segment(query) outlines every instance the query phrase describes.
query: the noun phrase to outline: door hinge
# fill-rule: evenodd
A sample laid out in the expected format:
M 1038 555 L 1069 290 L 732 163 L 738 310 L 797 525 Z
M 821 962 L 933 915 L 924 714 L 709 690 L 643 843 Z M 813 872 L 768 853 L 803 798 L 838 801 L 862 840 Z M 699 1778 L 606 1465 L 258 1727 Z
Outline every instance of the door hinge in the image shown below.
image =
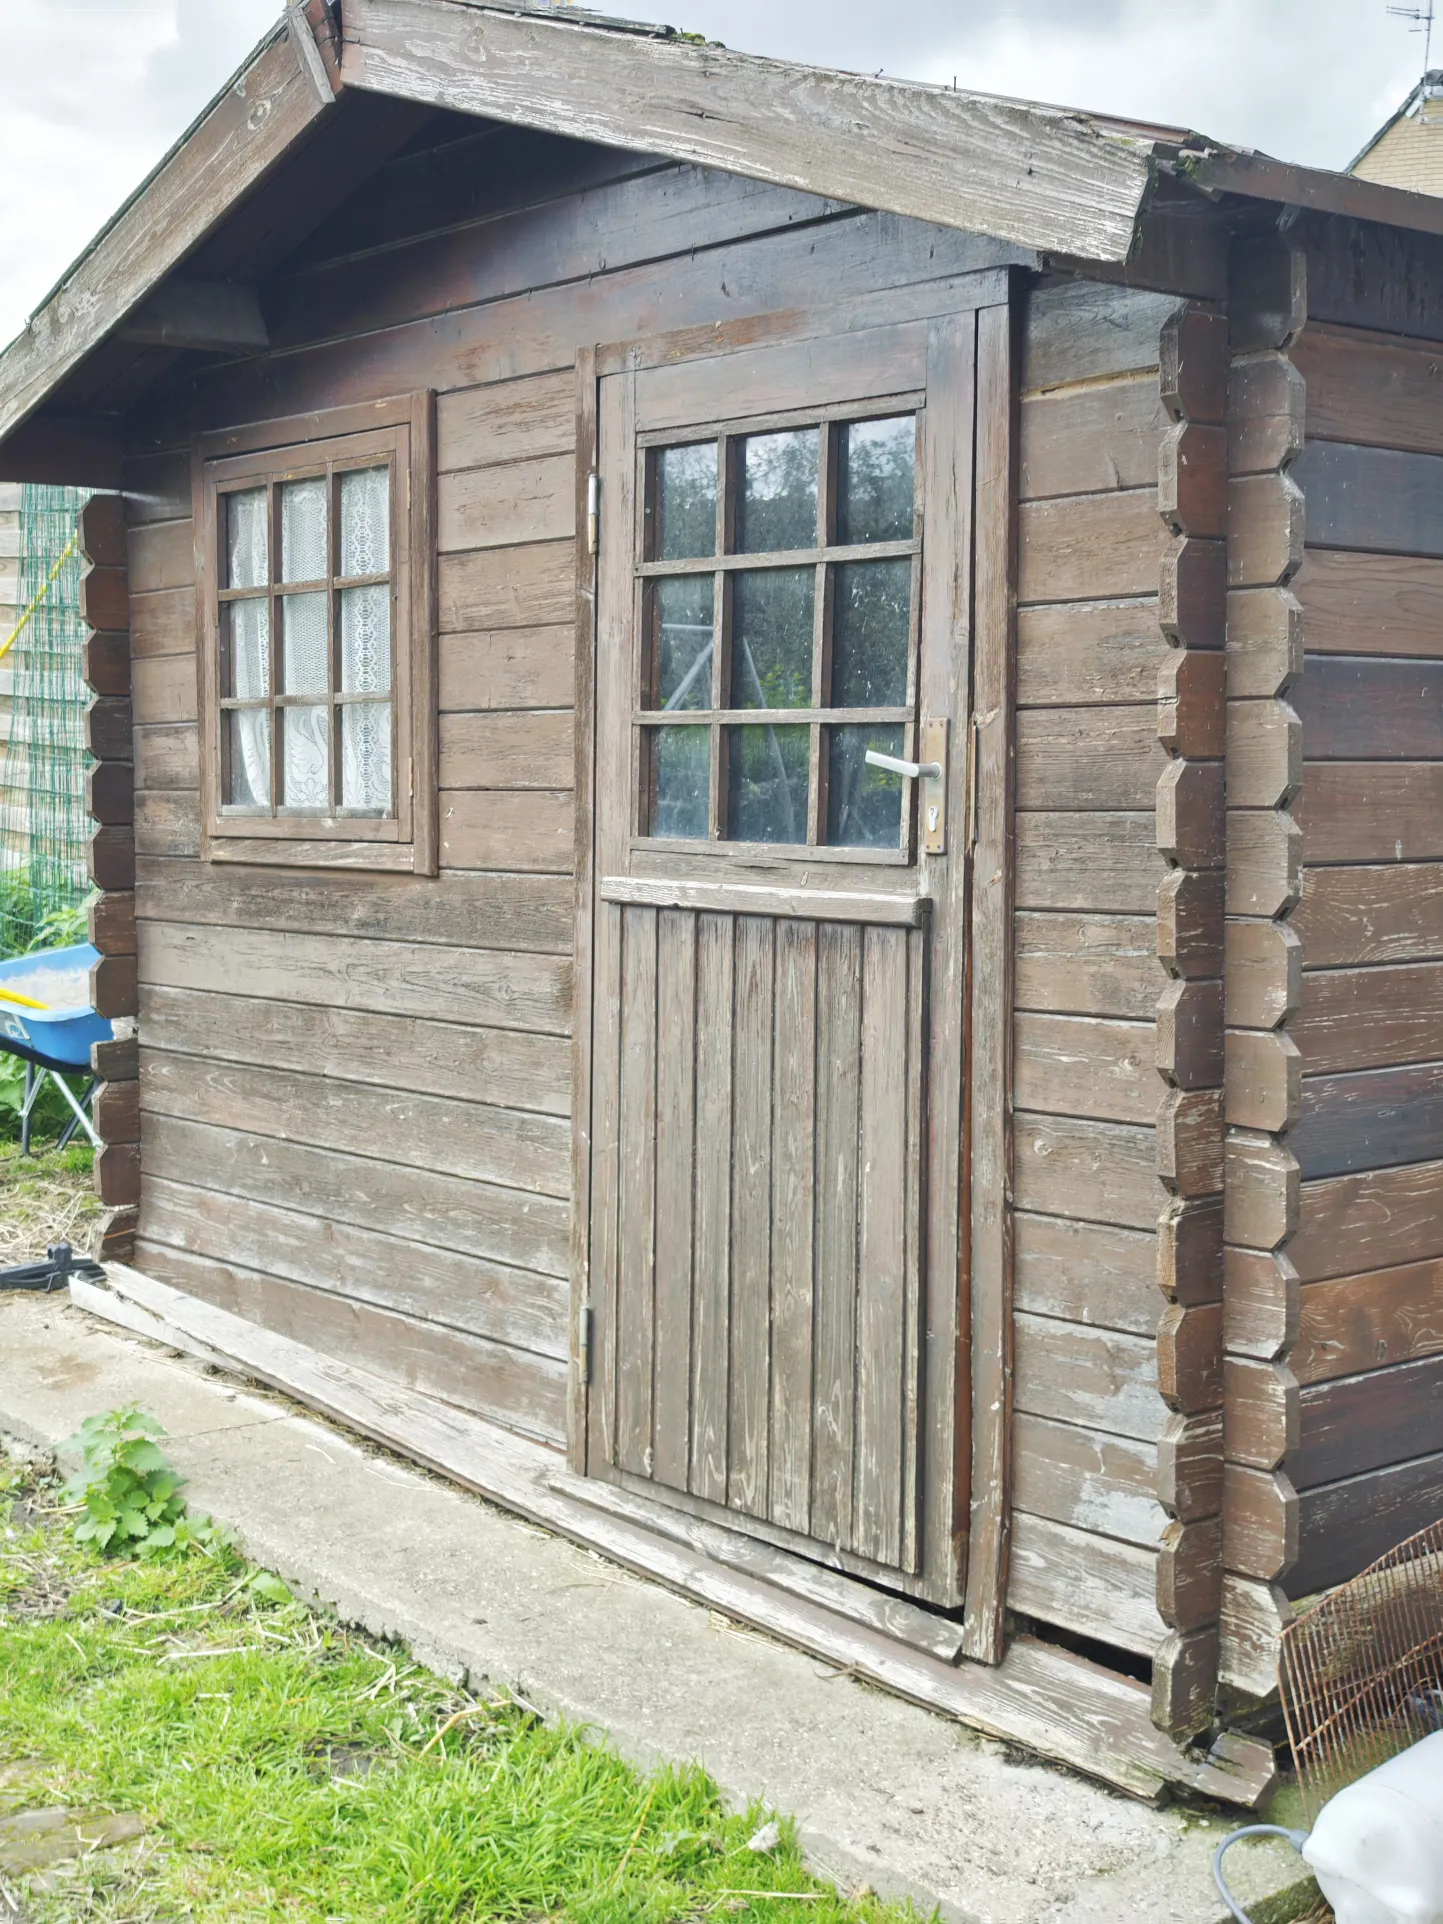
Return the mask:
M 599 518 L 600 486 L 599 473 L 593 469 L 588 476 L 587 497 L 587 553 L 593 557 L 598 553 L 599 543 Z
M 591 1380 L 592 1334 L 593 1312 L 589 1305 L 583 1305 L 579 1314 L 577 1357 L 578 1380 L 584 1385 L 589 1385 Z

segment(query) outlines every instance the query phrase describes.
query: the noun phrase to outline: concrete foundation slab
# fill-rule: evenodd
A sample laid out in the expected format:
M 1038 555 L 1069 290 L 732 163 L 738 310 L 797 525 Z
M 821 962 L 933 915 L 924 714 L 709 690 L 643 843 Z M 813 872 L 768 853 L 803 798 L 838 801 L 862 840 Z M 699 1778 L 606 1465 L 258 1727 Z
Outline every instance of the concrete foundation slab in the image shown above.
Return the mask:
M 169 1454 L 190 1479 L 190 1500 L 233 1531 L 250 1556 L 276 1570 L 298 1591 L 375 1634 L 406 1640 L 423 1662 L 476 1688 L 505 1686 L 543 1712 L 592 1727 L 639 1765 L 699 1760 L 735 1804 L 757 1800 L 796 1817 L 812 1866 L 844 1886 L 915 1897 L 921 1910 L 969 1924 L 1225 1924 L 1208 1866 L 1214 1846 L 1239 1815 L 1152 1808 L 1013 1752 L 708 1612 L 299 1413 L 287 1402 L 99 1324 L 55 1299 L 0 1295 L 0 1432 L 50 1450 L 89 1415 L 135 1401 L 166 1425 Z M 1230 1855 L 1230 1876 L 1259 1924 L 1283 1924 L 1306 1908 L 1312 1888 L 1284 1844 L 1242 1844 Z

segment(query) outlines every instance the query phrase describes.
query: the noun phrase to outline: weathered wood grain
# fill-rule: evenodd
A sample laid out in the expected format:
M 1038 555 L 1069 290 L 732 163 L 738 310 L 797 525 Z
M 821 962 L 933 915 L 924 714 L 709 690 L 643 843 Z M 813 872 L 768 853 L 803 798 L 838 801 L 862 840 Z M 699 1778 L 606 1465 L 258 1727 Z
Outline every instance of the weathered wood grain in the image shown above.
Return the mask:
M 1016 1403 L 1018 1410 L 1118 1436 L 1127 1436 L 1156 1443 L 1169 1414 L 1159 1392 L 1155 1344 L 1127 1333 L 1067 1323 L 1019 1311 L 1016 1321 Z
M 1222 1079 L 1224 1056 L 1222 981 L 1218 980 L 1169 980 L 1157 1003 L 1154 1065 L 1166 1081 L 1180 1088 L 1199 1089 L 1217 1085 Z
M 1114 913 L 1134 915 L 1155 913 L 1158 887 L 1167 872 L 1167 863 L 1156 848 L 1154 812 L 1120 813 L 1021 811 L 1016 816 L 1017 906 L 1022 909 L 1096 910 L 1103 907 Z
M 1279 1586 L 1225 1572 L 1223 1579 L 1220 1616 L 1221 1642 L 1219 1676 L 1226 1685 L 1259 1699 L 1267 1697 L 1278 1688 L 1280 1636 L 1292 1614 L 1288 1599 Z
M 1169 1302 L 1157 1326 L 1157 1375 L 1159 1392 L 1170 1409 L 1192 1417 L 1218 1408 L 1222 1401 L 1222 1307 L 1221 1303 L 1191 1304 Z
M 1232 808 L 1270 808 L 1287 803 L 1299 788 L 1303 775 L 1304 724 L 1286 700 L 1231 700 L 1227 703 L 1227 800 Z
M 1155 593 L 1162 556 L 1175 540 L 1157 515 L 1156 489 L 1144 488 L 1120 492 L 1071 496 L 1020 504 L 1019 512 L 1018 604 L 1094 601 Z
M 1168 1520 L 1155 1495 L 1156 1451 L 1152 1444 L 1048 1420 L 1019 1410 L 1015 1419 L 1015 1501 L 1021 1510 L 1103 1536 L 1154 1548 L 1161 1540 Z
M 1443 1354 L 1443 1260 L 1437 1259 L 1312 1283 L 1298 1292 L 1298 1335 L 1288 1362 L 1303 1385 L 1390 1367 L 1419 1358 Z
M 1443 1138 L 1443 1066 L 1434 1062 L 1316 1077 L 1301 1086 L 1300 1120 L 1289 1141 L 1306 1180 L 1433 1159 Z
M 1301 1004 L 1304 950 L 1295 915 L 1290 922 L 1232 919 L 1227 925 L 1224 973 L 1225 1003 L 1229 1023 L 1238 1028 L 1275 1029 L 1294 1015 Z
M 574 535 L 574 458 L 567 454 L 441 474 L 437 485 L 438 552 L 445 553 L 568 539 Z
M 1019 910 L 1014 919 L 1014 1008 L 1148 1022 L 1169 979 L 1157 959 L 1155 922 L 1149 917 L 1106 914 L 1042 913 Z
M 1019 473 L 1022 500 L 1152 486 L 1157 480 L 1159 442 L 1169 423 L 1156 378 L 1146 375 L 1026 396 L 1020 410 Z
M 1172 861 L 1188 871 L 1221 868 L 1227 853 L 1225 815 L 1225 770 L 1222 762 L 1172 760 L 1161 769 L 1156 788 L 1156 832 L 1158 849 Z
M 1174 649 L 1159 665 L 1156 717 L 1156 737 L 1171 754 L 1192 759 L 1221 759 L 1225 751 L 1225 657 L 1222 652 L 1198 648 Z
M 453 390 L 437 396 L 437 463 L 439 472 L 472 469 L 502 463 L 573 454 L 576 425 L 576 380 L 569 369 L 511 381 Z
M 1303 1057 L 1292 1035 L 1276 1030 L 1263 1031 L 1232 1029 L 1227 1033 L 1225 1087 L 1226 1116 L 1230 1125 L 1272 1133 L 1284 1133 L 1299 1117 L 1302 1098 Z M 1297 1153 L 1296 1142 L 1288 1145 Z
M 1309 761 L 1422 761 L 1443 757 L 1443 660 L 1352 658 L 1322 655 L 1309 662 L 1293 701 L 1303 725 L 1305 751 Z
M 1367 655 L 1438 657 L 1443 620 L 1443 563 L 1425 558 L 1310 548 L 1292 585 L 1303 612 L 1307 647 L 1310 652 Z
M 1285 1363 L 1229 1355 L 1224 1363 L 1225 1391 L 1224 1439 L 1227 1461 L 1265 1470 L 1277 1469 L 1287 1461 L 1290 1474 L 1297 1481 L 1293 1459 L 1300 1445 L 1300 1386 Z
M 1289 582 L 1303 560 L 1304 528 L 1304 494 L 1290 473 L 1277 472 L 1236 478 L 1230 483 L 1227 552 L 1227 578 L 1230 589 L 1266 586 Z
M 1037 1215 L 1019 1209 L 1014 1218 L 1015 1299 L 1018 1310 L 1071 1323 L 1129 1332 L 1140 1337 L 1152 1337 L 1158 1320 L 1156 1234 L 1068 1218 Z
M 1307 387 L 1292 358 L 1276 353 L 1262 353 L 1234 361 L 1230 374 L 1228 417 L 1228 461 L 1231 474 L 1238 476 L 1271 472 L 1287 465 L 1303 447 Z
M 1015 1203 L 1021 1209 L 1142 1229 L 1154 1228 L 1166 1197 L 1155 1168 L 1155 1130 L 1146 1127 L 1042 1116 L 1019 1112 L 1015 1121 Z
M 1156 1556 L 1152 1551 L 1018 1511 L 1014 1520 L 1007 1602 L 1011 1608 L 1086 1635 L 1103 1638 L 1123 1648 L 1151 1655 L 1167 1629 L 1155 1604 Z
M 171 725 L 140 726 L 134 732 L 135 782 L 137 788 L 170 790 L 199 789 L 199 751 L 198 732 L 194 722 Z
M 1229 355 L 1227 316 L 1190 304 L 1176 310 L 1164 322 L 1159 335 L 1159 388 L 1167 412 L 1176 419 L 1218 424 L 1226 419 L 1228 404 Z
M 562 791 L 440 791 L 439 799 L 441 869 L 484 870 L 569 875 L 572 869 L 574 837 L 574 795 L 569 788 Z
M 1233 590 L 1227 597 L 1227 668 L 1228 694 L 1234 699 L 1267 698 L 1286 693 L 1304 670 L 1303 615 L 1296 596 L 1291 588 L 1265 587 Z
M 1297 1561 L 1299 1542 L 1299 1498 L 1284 1474 L 1228 1463 L 1223 1468 L 1223 1556 L 1226 1569 L 1233 1574 L 1269 1581 L 1283 1576 Z
M 1271 917 L 1281 915 L 1298 902 L 1302 887 L 1304 834 L 1294 811 L 1290 813 L 1274 810 L 1228 810 L 1227 822 L 1226 903 L 1229 917 Z
M 1262 1251 L 1233 1248 L 1226 1250 L 1226 1284 L 1224 1296 L 1224 1340 L 1228 1354 L 1275 1361 L 1291 1349 L 1299 1329 L 1299 1285 L 1296 1272 L 1285 1250 Z
M 439 622 L 443 633 L 503 628 L 526 628 L 565 623 L 574 612 L 574 553 L 570 541 L 550 541 L 441 556 L 438 564 L 437 579 Z
M 1158 669 L 1169 651 L 1159 632 L 1156 598 L 1145 598 L 1024 608 L 1017 614 L 1017 693 L 1020 707 L 1100 705 L 1149 702 L 1156 696 Z
M 1290 1030 L 1302 1053 L 1304 1072 L 1308 1076 L 1443 1059 L 1443 963 L 1421 963 L 1354 970 L 1306 971 L 1303 977 L 1301 1008 Z
M 1288 1253 L 1303 1283 L 1433 1259 L 1443 1254 L 1443 1221 L 1436 1206 L 1443 1163 L 1437 1162 L 1325 1179 L 1302 1186 L 1297 1231 Z
M 1286 1575 L 1285 1586 L 1291 1597 L 1304 1598 L 1353 1576 L 1407 1537 L 1435 1522 L 1443 1506 L 1443 1453 L 1416 1458 L 1314 1490 L 1300 1498 L 1300 1542 L 1296 1562 Z
M 1167 760 L 1158 738 L 1156 705 L 1076 709 L 1055 707 L 1021 710 L 1017 717 L 1016 749 L 1018 806 L 1023 809 L 1082 810 L 1141 810 L 1150 804 Z
M 1159 1175 L 1175 1194 L 1186 1199 L 1220 1194 L 1223 1186 L 1223 1093 L 1221 1089 L 1167 1090 L 1158 1105 L 1156 1128 L 1156 1164 Z
M 1443 508 L 1443 456 L 1311 439 L 1294 465 L 1292 475 L 1307 500 L 1307 542 L 1314 547 L 1438 558 L 1443 552 L 1440 512 Z
M 1219 977 L 1223 967 L 1225 874 L 1219 870 L 1192 871 L 1176 869 L 1165 872 L 1159 883 L 1156 908 L 1156 944 L 1159 960 L 1170 973 L 1186 978 L 1207 979 Z
M 134 719 L 143 724 L 195 723 L 197 716 L 197 693 L 194 661 L 190 655 L 136 658 L 131 667 L 131 694 Z
M 1443 1359 L 1429 1355 L 1382 1369 L 1312 1384 L 1300 1395 L 1300 1436 L 1289 1461 L 1289 1473 L 1299 1491 L 1372 1471 L 1443 1448 Z
M 1228 1244 L 1263 1251 L 1274 1250 L 1292 1235 L 1298 1223 L 1300 1181 L 1297 1163 L 1285 1147 L 1269 1135 L 1236 1129 L 1229 1133 L 1226 1149 L 1225 1196 L 1225 1231 Z
M 438 643 L 438 704 L 442 714 L 481 711 L 571 708 L 575 690 L 575 633 L 572 627 L 550 626 L 443 635 Z
M 1021 388 L 1030 393 L 1099 377 L 1137 373 L 1159 368 L 1163 327 L 1181 306 L 1175 295 L 1153 293 L 1079 277 L 1036 288 L 1028 298 L 1022 344 Z
M 1294 815 L 1302 827 L 1306 860 L 1311 863 L 1435 860 L 1443 856 L 1443 761 L 1353 762 L 1317 762 L 1307 767 Z
M 1223 427 L 1179 420 L 1163 437 L 1159 451 L 1158 509 L 1168 525 L 1180 535 L 1220 540 L 1225 533 L 1228 495 L 1226 432 Z
M 1341 867 L 1310 867 L 1305 870 L 1302 899 L 1291 920 L 1304 945 L 1308 966 L 1321 968 L 1378 963 L 1399 963 L 1443 957 L 1443 864 L 1390 864 Z
M 133 595 L 192 587 L 195 579 L 195 539 L 193 523 L 188 513 L 184 519 L 152 523 L 130 529 L 127 545 L 129 584 Z
M 570 708 L 552 711 L 530 710 L 441 715 L 439 731 L 439 766 L 443 790 L 557 791 L 565 789 L 573 778 L 575 751 L 575 726 Z
M 1294 342 L 1291 357 L 1306 384 L 1308 428 L 1314 438 L 1423 453 L 1443 454 L 1443 373 L 1435 348 L 1402 340 L 1389 341 L 1339 328 L 1311 325 Z

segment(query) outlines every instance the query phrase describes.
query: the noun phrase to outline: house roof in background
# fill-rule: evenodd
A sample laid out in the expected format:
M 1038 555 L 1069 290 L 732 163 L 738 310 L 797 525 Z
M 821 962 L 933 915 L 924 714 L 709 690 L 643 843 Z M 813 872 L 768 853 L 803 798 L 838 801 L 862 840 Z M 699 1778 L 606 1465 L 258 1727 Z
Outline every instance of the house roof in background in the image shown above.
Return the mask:
M 1349 165 L 1350 174 L 1385 185 L 1435 195 L 1443 194 L 1443 70 L 1428 70 L 1394 113 L 1388 118 Z

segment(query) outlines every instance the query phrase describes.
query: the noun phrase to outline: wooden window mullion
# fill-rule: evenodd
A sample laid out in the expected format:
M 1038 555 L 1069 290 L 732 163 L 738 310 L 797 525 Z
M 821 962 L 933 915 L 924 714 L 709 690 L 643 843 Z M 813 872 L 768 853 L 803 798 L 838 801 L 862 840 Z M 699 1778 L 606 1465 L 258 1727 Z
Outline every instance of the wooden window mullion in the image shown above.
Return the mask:
M 333 463 L 328 462 L 326 474 L 327 492 L 327 561 L 328 703 L 328 768 L 330 812 L 334 816 L 339 814 L 342 803 L 341 772 L 341 732 L 342 716 L 339 698 L 342 683 L 341 668 L 340 601 L 335 584 L 341 572 L 340 525 L 340 482 Z M 394 679 L 394 638 L 393 634 L 389 644 L 393 652 L 392 673 Z
M 282 792 L 283 709 L 281 704 L 283 655 L 282 642 L 282 604 L 277 589 L 281 573 L 281 525 L 280 490 L 275 481 L 267 482 L 267 527 L 268 531 L 267 582 L 270 612 L 268 640 L 270 656 L 270 814 L 273 819 L 279 814 Z

